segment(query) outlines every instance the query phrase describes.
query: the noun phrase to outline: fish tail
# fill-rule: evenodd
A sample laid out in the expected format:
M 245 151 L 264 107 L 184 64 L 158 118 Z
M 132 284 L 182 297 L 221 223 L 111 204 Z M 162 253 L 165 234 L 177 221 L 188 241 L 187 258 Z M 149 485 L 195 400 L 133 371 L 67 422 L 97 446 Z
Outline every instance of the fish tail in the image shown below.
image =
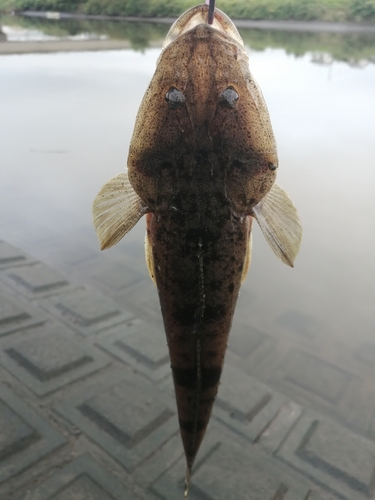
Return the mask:
M 185 484 L 184 499 L 187 500 L 188 498 L 189 488 L 190 484 L 191 472 L 191 465 L 188 464 L 186 468 L 185 479 Z

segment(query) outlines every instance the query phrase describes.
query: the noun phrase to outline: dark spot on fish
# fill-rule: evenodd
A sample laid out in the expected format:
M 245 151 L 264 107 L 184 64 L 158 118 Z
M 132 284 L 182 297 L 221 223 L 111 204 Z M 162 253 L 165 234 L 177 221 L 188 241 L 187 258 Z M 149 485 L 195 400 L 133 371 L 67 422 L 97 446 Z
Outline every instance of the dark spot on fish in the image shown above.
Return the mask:
M 206 288 L 211 291 L 220 291 L 223 286 L 223 281 L 221 280 L 211 280 L 210 282 L 206 283 Z M 210 258 L 211 262 L 219 259 L 212 257 Z
M 218 351 L 216 350 L 209 350 L 205 352 L 205 356 L 210 359 L 215 358 L 217 357 L 218 353 Z
M 234 169 L 237 169 L 241 171 L 245 171 L 247 166 L 247 164 L 236 159 L 236 160 L 233 161 L 231 166 L 233 170 Z
M 197 250 L 198 246 L 198 241 L 201 240 L 202 242 L 203 248 L 207 248 L 210 243 L 215 243 L 220 237 L 220 232 L 216 232 L 212 231 L 207 228 L 202 229 L 200 228 L 195 228 L 186 230 L 186 242 L 194 242 L 194 246 Z M 192 218 L 196 214 L 191 213 Z
M 205 335 L 205 339 L 212 341 L 213 340 L 220 336 L 220 332 L 218 331 L 214 331 L 212 332 L 206 332 Z
M 204 316 L 205 321 L 209 322 L 213 322 L 220 321 L 225 316 L 226 312 L 224 306 L 221 305 L 213 306 L 206 305 L 205 309 Z
M 172 163 L 166 161 L 162 161 L 160 164 L 160 169 L 163 170 L 169 170 L 174 171 L 175 168 Z
M 228 287 L 228 291 L 229 293 L 233 293 L 234 289 L 234 283 L 231 283 Z
M 165 99 L 168 104 L 168 108 L 171 110 L 175 110 L 180 109 L 185 106 L 185 97 L 183 93 L 175 87 L 171 87 L 167 92 L 165 96 Z
M 198 384 L 197 371 L 196 369 L 172 367 L 171 366 L 174 379 L 175 384 L 186 389 L 198 389 Z M 200 375 L 201 375 L 200 386 L 203 392 L 207 390 L 216 386 L 219 382 L 222 370 L 221 365 L 216 367 L 208 368 L 201 368 Z
M 178 386 L 183 387 L 187 389 L 197 389 L 197 373 L 195 369 L 179 368 L 171 366 L 173 374 L 175 384 Z
M 176 355 L 176 357 L 178 357 L 181 362 L 185 363 L 189 363 L 190 359 L 190 354 L 186 352 L 180 351 L 178 351 Z
M 201 373 L 202 380 L 201 382 L 202 390 L 204 391 L 210 388 L 212 388 L 216 386 L 219 382 L 222 371 L 221 365 L 216 367 L 208 368 L 202 368 Z
M 224 90 L 220 95 L 219 98 L 219 102 L 222 107 L 229 109 L 234 109 L 239 98 L 238 94 L 232 86 L 230 86 Z
M 175 321 L 181 325 L 186 326 L 191 326 L 194 324 L 195 320 L 196 304 L 193 304 L 189 305 L 180 307 L 176 307 L 175 311 L 173 315 Z
M 188 433 L 200 432 L 201 431 L 206 427 L 207 423 L 207 421 L 200 419 L 195 422 L 194 420 L 186 421 L 179 419 L 179 423 L 180 429 Z
M 199 164 L 203 161 L 207 161 L 208 157 L 208 151 L 204 149 L 200 149 L 197 153 L 196 151 L 194 158 L 198 165 Z
M 215 395 L 214 397 L 210 396 L 211 397 L 202 398 L 201 397 L 199 402 L 201 406 L 206 406 L 206 407 L 212 404 L 215 400 Z M 208 407 L 205 412 L 202 413 L 205 414 L 210 413 L 211 409 Z
M 190 277 L 186 277 L 176 276 L 172 275 L 171 278 L 172 282 L 177 286 L 179 290 L 186 292 L 190 291 L 193 292 L 195 291 L 197 286 L 197 282 L 194 276 L 194 280 Z

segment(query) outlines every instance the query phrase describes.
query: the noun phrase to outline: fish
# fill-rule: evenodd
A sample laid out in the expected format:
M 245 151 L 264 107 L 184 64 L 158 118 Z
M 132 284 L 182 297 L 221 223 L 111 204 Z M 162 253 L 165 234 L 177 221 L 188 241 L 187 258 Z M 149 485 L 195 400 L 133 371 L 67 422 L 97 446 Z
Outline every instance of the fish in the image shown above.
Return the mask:
M 252 245 L 251 230 L 255 218 L 272 250 L 282 262 L 292 267 L 301 244 L 302 228 L 297 211 L 286 192 L 275 182 L 278 166 L 277 148 L 267 107 L 260 89 L 250 72 L 248 56 L 241 37 L 232 21 L 219 9 L 215 10 L 212 24 L 207 23 L 208 5 L 198 5 L 188 10 L 177 19 L 168 32 L 152 78 L 140 105 L 130 145 L 126 169 L 103 186 L 93 202 L 93 222 L 102 249 L 110 248 L 123 238 L 144 215 L 146 219 L 145 253 L 149 273 L 157 288 L 166 335 L 176 398 L 180 432 L 186 459 L 185 499 L 188 494 L 191 470 L 208 424 L 218 389 L 237 299 L 251 261 Z

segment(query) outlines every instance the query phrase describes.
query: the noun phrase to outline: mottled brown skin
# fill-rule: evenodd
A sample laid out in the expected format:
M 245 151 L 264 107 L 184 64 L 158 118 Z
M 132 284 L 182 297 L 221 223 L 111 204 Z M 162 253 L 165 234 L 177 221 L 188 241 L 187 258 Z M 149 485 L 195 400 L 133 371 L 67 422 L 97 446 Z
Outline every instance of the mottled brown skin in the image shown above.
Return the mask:
M 140 108 L 130 149 L 128 165 L 130 183 L 149 209 L 147 217 L 147 231 L 154 262 L 154 269 L 168 343 L 176 395 L 181 433 L 189 468 L 193 463 L 207 426 L 218 387 L 231 325 L 239 290 L 252 221 L 252 208 L 267 193 L 274 183 L 277 160 L 275 143 L 265 103 L 249 72 L 247 57 L 243 47 L 225 34 L 201 24 L 180 37 L 165 49 Z M 164 97 L 173 86 L 183 93 L 185 100 L 177 109 L 170 109 Z M 238 92 L 238 100 L 230 107 L 221 94 L 229 87 Z

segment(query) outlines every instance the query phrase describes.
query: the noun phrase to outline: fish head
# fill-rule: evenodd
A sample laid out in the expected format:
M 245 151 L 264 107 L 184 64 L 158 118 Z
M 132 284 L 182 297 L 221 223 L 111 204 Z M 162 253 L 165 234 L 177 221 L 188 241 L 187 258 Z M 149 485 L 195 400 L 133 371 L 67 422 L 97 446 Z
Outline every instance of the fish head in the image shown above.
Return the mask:
M 129 178 L 134 190 L 151 210 L 167 209 L 171 199 L 176 193 L 176 177 L 184 174 L 192 176 L 199 156 L 202 168 L 206 168 L 212 175 L 225 179 L 225 191 L 234 212 L 240 215 L 252 214 L 252 207 L 258 203 L 272 187 L 276 177 L 277 159 L 276 145 L 267 109 L 261 92 L 249 71 L 248 58 L 242 39 L 231 20 L 217 8 L 212 26 L 207 24 L 208 6 L 200 5 L 184 13 L 172 26 L 165 40 L 155 73 L 147 90 L 139 110 L 130 147 L 128 160 Z

